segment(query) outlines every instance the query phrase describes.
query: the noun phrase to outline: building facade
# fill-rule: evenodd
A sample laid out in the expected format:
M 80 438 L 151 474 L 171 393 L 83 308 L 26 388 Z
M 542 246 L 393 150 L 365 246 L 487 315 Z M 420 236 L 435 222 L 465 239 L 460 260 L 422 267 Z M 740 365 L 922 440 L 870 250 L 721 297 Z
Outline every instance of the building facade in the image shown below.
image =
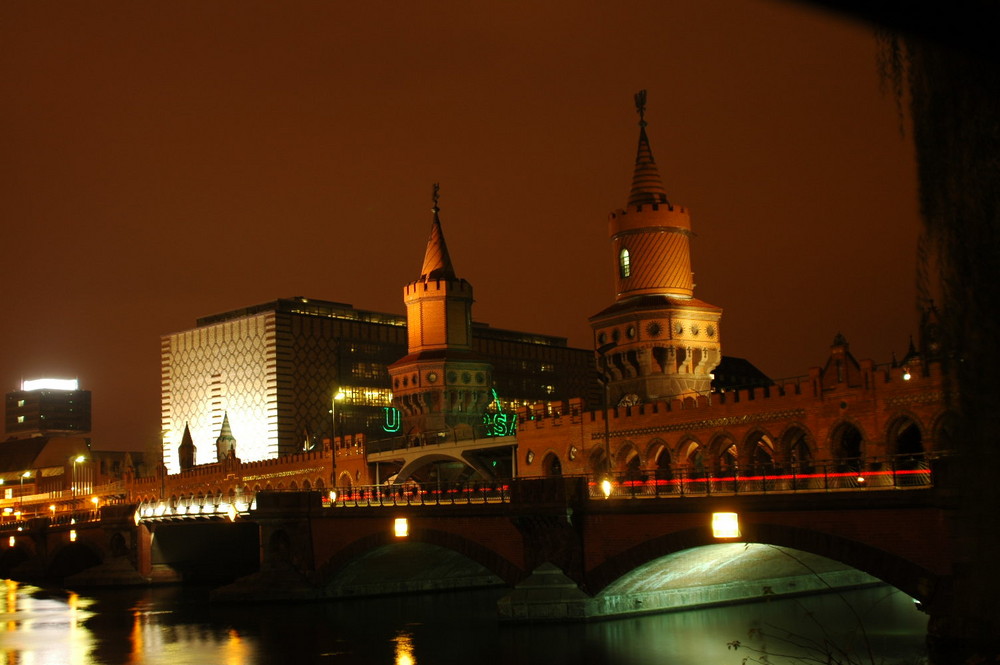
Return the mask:
M 22 381 L 21 390 L 7 393 L 5 404 L 5 430 L 8 437 L 19 438 L 52 435 L 87 435 L 91 429 L 91 391 L 80 390 L 76 380 L 46 379 Z
M 401 426 L 392 409 L 393 392 L 388 367 L 406 355 L 408 334 L 405 316 L 356 309 L 350 305 L 299 297 L 284 299 L 197 320 L 197 328 L 164 336 L 161 340 L 161 424 L 165 464 L 172 474 L 180 470 L 179 448 L 187 430 L 195 447 L 194 464 L 217 462 L 217 442 L 227 419 L 236 456 L 245 461 L 262 460 L 329 445 L 331 438 L 363 432 L 370 439 L 399 435 Z M 564 338 L 499 329 L 472 321 L 472 352 L 481 355 L 496 368 L 491 385 L 507 408 L 589 394 L 593 404 L 597 394 L 591 351 L 569 347 Z

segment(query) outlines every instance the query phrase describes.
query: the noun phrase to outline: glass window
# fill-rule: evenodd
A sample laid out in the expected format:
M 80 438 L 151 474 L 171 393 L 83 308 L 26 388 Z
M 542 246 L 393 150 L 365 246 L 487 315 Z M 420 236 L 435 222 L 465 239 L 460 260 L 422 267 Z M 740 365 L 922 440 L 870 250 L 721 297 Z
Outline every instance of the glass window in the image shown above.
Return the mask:
M 620 264 L 620 274 L 622 278 L 626 278 L 630 277 L 631 270 L 630 261 L 630 252 L 626 249 L 621 249 L 619 260 Z

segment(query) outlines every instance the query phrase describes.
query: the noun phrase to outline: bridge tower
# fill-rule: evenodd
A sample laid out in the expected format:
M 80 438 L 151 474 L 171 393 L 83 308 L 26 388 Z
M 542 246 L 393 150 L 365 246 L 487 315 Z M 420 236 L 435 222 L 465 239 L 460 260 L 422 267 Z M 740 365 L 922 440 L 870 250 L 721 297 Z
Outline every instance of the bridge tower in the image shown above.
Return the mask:
M 467 281 L 457 277 L 447 248 L 439 217 L 438 187 L 435 183 L 433 198 L 433 219 L 420 276 L 404 288 L 404 300 L 407 309 L 408 355 L 389 366 L 393 389 L 393 404 L 401 412 L 403 432 L 420 433 L 449 430 L 463 426 L 475 427 L 483 422 L 483 415 L 491 399 L 492 365 L 475 353 L 472 346 L 472 318 L 473 288 Z
M 614 211 L 609 217 L 609 231 L 615 270 L 616 299 L 614 303 L 589 319 L 593 331 L 598 367 L 607 379 L 609 403 L 627 406 L 642 402 L 708 395 L 714 370 L 721 360 L 719 323 L 722 309 L 694 298 L 694 283 L 690 257 L 691 222 L 688 210 L 669 202 L 654 158 L 646 130 L 644 90 L 635 95 L 640 130 L 631 191 L 625 208 Z

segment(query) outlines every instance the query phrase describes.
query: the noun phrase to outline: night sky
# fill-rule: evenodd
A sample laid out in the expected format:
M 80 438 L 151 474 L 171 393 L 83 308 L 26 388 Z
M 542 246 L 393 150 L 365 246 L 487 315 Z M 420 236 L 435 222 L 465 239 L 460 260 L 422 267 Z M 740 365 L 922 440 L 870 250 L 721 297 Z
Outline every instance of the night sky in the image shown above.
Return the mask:
M 591 347 L 587 318 L 614 300 L 607 215 L 626 203 L 638 131 L 632 93 L 648 89 L 648 133 L 671 201 L 691 210 L 696 297 L 722 307 L 723 353 L 748 358 L 773 378 L 798 375 L 823 362 L 836 332 L 846 334 L 857 357 L 883 362 L 903 353 L 916 326 L 914 260 L 919 225 L 913 153 L 892 98 L 880 93 L 873 31 L 822 11 L 774 0 L 387 2 L 224 1 L 68 2 L 5 0 L 0 5 L 0 207 L 5 298 L 0 336 L 0 385 L 6 393 L 26 378 L 50 375 L 77 377 L 93 393 L 94 448 L 143 447 L 159 433 L 159 336 L 191 328 L 198 317 L 296 295 L 349 303 L 361 309 L 403 313 L 402 287 L 418 276 L 431 221 L 431 183 L 441 182 L 441 219 L 456 271 L 476 288 L 475 319 L 496 327 L 564 336 L 575 346 Z

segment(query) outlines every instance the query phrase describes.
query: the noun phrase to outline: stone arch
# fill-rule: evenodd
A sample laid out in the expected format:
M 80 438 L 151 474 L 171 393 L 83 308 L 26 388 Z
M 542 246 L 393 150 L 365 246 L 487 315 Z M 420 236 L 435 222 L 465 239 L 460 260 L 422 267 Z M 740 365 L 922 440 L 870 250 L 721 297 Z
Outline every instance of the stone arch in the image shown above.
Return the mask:
M 324 490 L 325 488 L 325 484 L 322 478 L 321 477 L 317 477 L 314 482 L 314 485 L 315 489 L 320 490 Z
M 293 481 L 290 482 L 289 489 L 293 491 L 298 490 L 298 486 L 297 482 L 293 480 Z
M 895 587 L 919 601 L 927 602 L 935 586 L 937 575 L 923 567 L 895 554 L 849 539 L 809 529 L 776 524 L 760 523 L 752 525 L 741 525 L 742 535 L 740 542 L 778 546 L 819 555 L 855 568 Z M 712 535 L 710 528 L 706 526 L 675 532 L 667 535 L 656 537 L 613 556 L 586 573 L 589 591 L 596 596 L 613 583 L 643 565 L 676 552 L 719 543 Z
M 909 413 L 902 413 L 890 420 L 886 428 L 886 453 L 891 456 L 916 457 L 924 457 L 925 451 L 924 442 L 925 438 L 917 418 Z
M 336 479 L 335 487 L 344 488 L 351 488 L 353 485 L 353 477 L 351 473 L 346 470 L 342 470 Z
M 548 451 L 544 457 L 541 464 L 541 468 L 544 476 L 551 477 L 557 477 L 562 475 L 562 463 L 557 454 L 553 451 Z
M 525 572 L 491 547 L 486 547 L 475 541 L 454 533 L 432 529 L 410 529 L 406 542 L 430 544 L 460 554 L 480 565 L 507 584 L 513 586 L 525 577 Z M 370 552 L 400 542 L 387 529 L 363 537 L 346 546 L 316 569 L 316 577 L 322 587 L 326 587 L 337 575 L 353 562 Z
M 828 449 L 837 469 L 841 471 L 861 471 L 865 454 L 865 437 L 859 425 L 846 420 L 840 422 L 830 431 Z
M 739 467 L 739 450 L 735 438 L 727 432 L 721 432 L 713 436 L 708 447 L 711 457 L 711 467 L 716 473 L 727 476 L 735 474 Z
M 312 489 L 311 483 L 308 479 L 304 479 L 302 483 L 302 489 L 306 491 L 308 491 Z
M 597 476 L 609 474 L 611 470 L 603 445 L 593 447 L 589 454 L 587 465 L 588 472 L 592 475 Z
M 754 474 L 772 473 L 776 464 L 777 450 L 774 440 L 766 430 L 756 428 L 745 437 L 742 447 L 745 456 L 744 463 L 748 465 Z
M 784 463 L 794 471 L 811 472 L 816 455 L 815 445 L 812 435 L 806 427 L 797 423 L 788 426 L 780 437 L 779 454 Z
M 654 439 L 647 447 L 646 457 L 647 463 L 647 467 L 653 474 L 658 485 L 665 482 L 668 483 L 673 480 L 674 476 L 673 471 L 673 461 L 670 449 L 664 441 L 660 439 Z
M 617 453 L 615 467 L 623 472 L 627 480 L 639 480 L 642 476 L 642 458 L 637 447 L 630 441 L 626 441 L 619 449 Z
M 87 569 L 100 564 L 103 560 L 101 552 L 84 538 L 80 538 L 75 542 L 69 543 L 59 548 L 52 557 L 46 569 L 46 576 L 61 579 L 81 572 Z

